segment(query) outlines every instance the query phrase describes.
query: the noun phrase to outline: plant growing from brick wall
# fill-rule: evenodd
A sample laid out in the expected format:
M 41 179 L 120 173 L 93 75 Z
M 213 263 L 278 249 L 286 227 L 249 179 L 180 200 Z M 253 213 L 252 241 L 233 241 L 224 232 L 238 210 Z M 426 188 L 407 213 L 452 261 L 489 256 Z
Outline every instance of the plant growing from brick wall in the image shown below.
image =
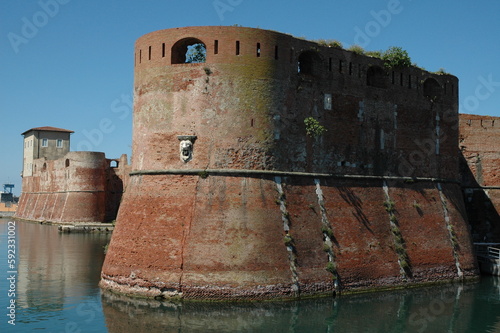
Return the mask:
M 409 257 L 406 250 L 405 242 L 398 225 L 398 221 L 395 212 L 395 203 L 389 197 L 384 203 L 385 210 L 389 213 L 390 227 L 391 232 L 393 236 L 394 244 L 394 250 L 398 257 L 398 262 L 401 269 L 402 273 L 406 277 L 411 277 L 411 269 Z
M 304 123 L 306 128 L 306 134 L 309 136 L 313 137 L 317 137 L 323 135 L 327 130 L 324 126 L 319 123 L 319 121 L 312 117 L 309 117 L 304 119 Z
M 396 47 L 392 46 L 387 50 L 382 53 L 382 58 L 385 62 L 384 65 L 388 68 L 397 68 L 408 67 L 412 66 L 411 58 L 409 56 L 407 52 L 400 47 Z
M 395 208 L 395 204 L 394 201 L 393 201 L 389 199 L 390 200 L 386 200 L 384 203 L 385 210 L 390 213 L 393 213 Z
M 332 274 L 332 278 L 335 280 L 337 279 L 337 268 L 335 264 L 336 263 L 329 261 L 324 269 Z
M 286 234 L 284 237 L 283 241 L 286 246 L 288 246 L 293 247 L 294 245 L 294 241 L 291 235 L 290 234 Z
M 398 226 L 393 222 L 391 222 L 391 231 L 393 235 L 394 241 L 394 249 L 398 256 L 398 260 L 400 267 L 406 276 L 411 276 L 411 268 L 409 262 L 409 258 L 406 249 L 405 242 L 400 231 Z
M 360 46 L 355 44 L 353 45 L 351 45 L 347 50 L 352 52 L 356 54 L 362 55 L 365 54 L 365 50 Z
M 328 47 L 343 48 L 343 46 L 341 42 L 337 40 L 321 39 L 316 41 L 319 45 Z
M 366 51 L 365 54 L 367 56 L 374 57 L 372 58 L 377 58 L 381 59 L 382 57 L 383 52 L 381 51 Z

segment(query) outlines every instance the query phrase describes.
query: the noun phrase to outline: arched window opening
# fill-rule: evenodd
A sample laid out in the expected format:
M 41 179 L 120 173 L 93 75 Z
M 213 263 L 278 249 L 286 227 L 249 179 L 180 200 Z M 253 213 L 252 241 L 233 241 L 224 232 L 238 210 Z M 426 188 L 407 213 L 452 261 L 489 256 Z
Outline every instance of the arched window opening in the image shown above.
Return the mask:
M 367 73 L 367 85 L 370 86 L 380 88 L 386 88 L 387 80 L 386 81 L 386 76 L 384 71 L 381 67 L 377 66 L 372 66 L 368 68 Z
M 321 58 L 316 52 L 312 51 L 305 51 L 299 55 L 298 62 L 298 73 L 302 75 L 320 76 L 321 72 Z
M 430 99 L 435 100 L 442 96 L 442 88 L 440 84 L 436 80 L 432 78 L 429 78 L 424 81 L 423 87 L 423 91 L 424 95 Z
M 185 38 L 175 43 L 172 47 L 172 53 L 171 64 L 197 63 L 206 63 L 206 45 L 201 41 L 195 38 Z
M 45 162 L 42 167 L 42 171 L 45 172 L 47 168 L 47 164 Z
M 69 167 L 70 165 L 70 161 L 71 160 L 67 159 L 65 161 L 65 167 Z
M 115 160 L 111 160 L 110 163 L 110 168 L 118 168 L 119 164 L 119 162 Z

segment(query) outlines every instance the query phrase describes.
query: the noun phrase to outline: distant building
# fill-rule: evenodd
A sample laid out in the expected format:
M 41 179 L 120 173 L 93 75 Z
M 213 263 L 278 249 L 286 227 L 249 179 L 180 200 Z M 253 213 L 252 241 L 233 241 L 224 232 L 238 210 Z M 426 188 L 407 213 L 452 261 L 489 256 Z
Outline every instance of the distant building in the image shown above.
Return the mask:
M 46 126 L 29 129 L 21 134 L 24 136 L 24 152 L 22 177 L 33 175 L 33 165 L 34 160 L 44 157 L 48 160 L 56 160 L 66 155 L 70 150 L 70 134 L 74 133 L 74 131 L 53 127 Z
M 108 222 L 115 219 L 119 205 L 125 186 L 124 182 L 128 179 L 129 168 L 126 155 L 122 155 L 119 159 L 107 159 L 104 152 L 70 151 L 70 136 L 73 131 L 54 127 L 37 127 L 23 132 L 24 140 L 24 158 L 22 176 L 22 191 L 15 217 L 28 220 L 47 221 L 58 223 L 89 222 Z
M 3 203 L 11 203 L 15 201 L 15 198 L 12 191 L 14 187 L 14 184 L 5 184 L 3 185 L 4 191 L 2 192 L 0 192 L 0 202 Z
M 10 216 L 16 211 L 17 207 L 18 197 L 14 196 L 12 192 L 13 188 L 14 188 L 14 184 L 4 184 L 3 187 L 3 191 L 0 191 L 0 216 Z

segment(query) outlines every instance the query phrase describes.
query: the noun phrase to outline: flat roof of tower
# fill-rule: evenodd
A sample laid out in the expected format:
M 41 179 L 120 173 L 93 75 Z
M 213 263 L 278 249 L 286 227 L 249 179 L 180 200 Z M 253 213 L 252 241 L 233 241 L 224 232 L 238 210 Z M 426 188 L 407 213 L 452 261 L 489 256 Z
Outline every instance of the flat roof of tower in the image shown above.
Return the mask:
M 48 126 L 43 126 L 45 127 L 38 127 L 30 129 L 22 133 L 21 134 L 21 135 L 25 135 L 27 133 L 31 131 L 42 131 L 57 132 L 61 132 L 74 133 L 74 131 L 69 130 L 65 129 Z

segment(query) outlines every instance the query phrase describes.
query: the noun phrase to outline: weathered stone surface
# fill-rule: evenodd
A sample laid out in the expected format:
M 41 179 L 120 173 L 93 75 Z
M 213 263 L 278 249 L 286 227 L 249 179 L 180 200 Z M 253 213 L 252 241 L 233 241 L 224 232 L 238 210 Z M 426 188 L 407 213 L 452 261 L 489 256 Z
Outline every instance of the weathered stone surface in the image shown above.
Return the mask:
M 104 153 L 94 152 L 69 152 L 63 158 L 55 160 L 48 160 L 44 158 L 34 160 L 33 171 L 32 175 L 23 177 L 23 186 L 19 204 L 15 217 L 22 219 L 41 221 L 47 221 L 59 223 L 70 222 L 104 222 L 114 220 L 116 215 L 123 191 L 123 185 L 128 179 L 129 168 L 126 155 L 122 156 L 118 168 L 110 167 L 111 160 L 105 158 Z
M 119 212 L 117 224 L 103 268 L 101 286 L 126 293 L 169 297 L 258 299 L 298 297 L 351 289 L 372 288 L 459 278 L 476 275 L 459 183 L 458 120 L 458 80 L 454 76 L 432 74 L 417 68 L 386 69 L 380 59 L 358 55 L 338 48 L 331 48 L 270 31 L 236 27 L 192 27 L 157 31 L 139 38 L 135 51 L 135 85 L 132 175 Z M 177 48 L 189 42 L 206 44 L 206 63 L 175 63 L 185 50 Z M 304 119 L 315 118 L 327 130 L 319 137 L 307 137 Z M 180 157 L 179 137 L 196 136 L 188 163 Z M 410 274 L 403 274 L 400 251 L 408 257 Z M 396 237 L 390 228 L 396 217 L 401 235 Z M 383 204 L 388 200 L 394 201 L 394 210 L 389 212 Z M 409 183 L 400 177 L 422 177 Z M 329 177 L 321 174 L 351 175 L 346 177 Z M 439 86 L 430 92 L 426 86 Z
M 500 117 L 482 116 L 476 115 L 460 114 L 460 138 L 459 145 L 463 156 L 461 160 L 461 172 L 465 190 L 465 196 L 469 221 L 472 227 L 474 241 L 485 242 L 500 242 L 500 191 Z

